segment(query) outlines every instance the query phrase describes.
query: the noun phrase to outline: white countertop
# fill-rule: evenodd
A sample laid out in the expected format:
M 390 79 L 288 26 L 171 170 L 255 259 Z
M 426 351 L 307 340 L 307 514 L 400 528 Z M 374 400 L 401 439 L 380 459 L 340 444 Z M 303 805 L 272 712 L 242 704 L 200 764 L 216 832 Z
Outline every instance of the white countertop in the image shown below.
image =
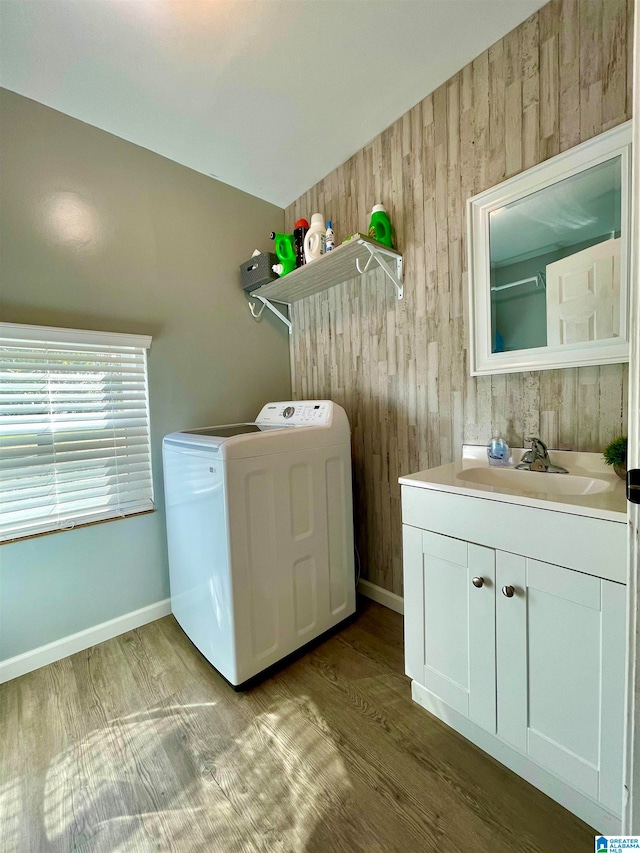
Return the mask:
M 549 450 L 551 462 L 567 469 L 570 474 L 604 480 L 607 484 L 606 490 L 591 495 L 569 495 L 543 491 L 535 492 L 529 490 L 509 489 L 466 480 L 461 475 L 465 470 L 483 467 L 489 468 L 485 446 L 464 445 L 463 458 L 456 462 L 398 478 L 401 485 L 454 493 L 482 499 L 536 507 L 553 511 L 604 519 L 626 524 L 627 514 L 625 484 L 604 461 L 601 454 L 567 451 Z M 544 485 L 546 479 L 567 476 L 562 474 L 524 472 L 524 476 L 531 476 L 531 482 Z M 519 462 L 524 448 L 511 448 L 513 466 Z

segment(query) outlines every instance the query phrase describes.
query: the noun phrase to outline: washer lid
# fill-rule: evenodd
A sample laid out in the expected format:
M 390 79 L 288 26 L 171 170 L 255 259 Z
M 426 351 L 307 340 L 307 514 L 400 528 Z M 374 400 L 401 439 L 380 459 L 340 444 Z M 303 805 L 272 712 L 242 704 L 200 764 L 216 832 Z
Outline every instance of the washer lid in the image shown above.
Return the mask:
M 264 433 L 291 429 L 291 426 L 279 425 L 259 425 L 255 423 L 242 423 L 240 424 L 216 425 L 208 427 L 182 431 L 170 434 L 164 437 L 163 442 L 166 445 L 195 448 L 205 448 L 210 452 L 221 452 L 222 447 L 234 439 L 242 441 L 242 437 L 257 433 Z
M 270 429 L 279 428 L 284 427 L 278 427 L 266 426 L 262 427 L 254 423 L 245 423 L 247 424 L 226 425 L 216 426 L 183 431 L 182 434 L 208 436 L 220 438 L 227 438 L 248 433 L 259 432 Z
M 349 444 L 350 438 L 349 424 L 344 410 L 332 401 L 288 401 L 266 404 L 255 422 L 217 425 L 177 432 L 164 437 L 163 447 L 177 447 L 197 453 L 205 452 L 213 454 L 222 461 L 288 452 L 303 451 L 325 446 Z

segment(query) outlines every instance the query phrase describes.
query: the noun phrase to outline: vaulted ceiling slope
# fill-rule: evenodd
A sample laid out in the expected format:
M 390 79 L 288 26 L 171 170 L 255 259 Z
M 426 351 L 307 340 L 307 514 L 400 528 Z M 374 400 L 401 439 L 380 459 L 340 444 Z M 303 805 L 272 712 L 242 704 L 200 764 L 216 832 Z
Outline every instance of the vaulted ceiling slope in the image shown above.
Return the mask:
M 27 0 L 2 0 L 0 7 L 0 85 L 282 207 L 290 203 L 471 60 L 544 4 L 538 0 Z

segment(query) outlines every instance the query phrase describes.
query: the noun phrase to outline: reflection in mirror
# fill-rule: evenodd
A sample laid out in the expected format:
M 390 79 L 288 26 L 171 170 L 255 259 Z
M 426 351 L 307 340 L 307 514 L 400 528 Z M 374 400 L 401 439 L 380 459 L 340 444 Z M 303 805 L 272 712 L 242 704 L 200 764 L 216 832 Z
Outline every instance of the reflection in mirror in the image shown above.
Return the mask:
M 612 338 L 618 335 L 619 300 L 621 205 L 621 159 L 616 157 L 490 212 L 490 241 L 492 353 Z
M 619 362 L 628 359 L 627 321 L 631 122 L 627 122 L 544 162 L 468 200 L 470 325 L 471 340 L 470 367 L 472 375 Z

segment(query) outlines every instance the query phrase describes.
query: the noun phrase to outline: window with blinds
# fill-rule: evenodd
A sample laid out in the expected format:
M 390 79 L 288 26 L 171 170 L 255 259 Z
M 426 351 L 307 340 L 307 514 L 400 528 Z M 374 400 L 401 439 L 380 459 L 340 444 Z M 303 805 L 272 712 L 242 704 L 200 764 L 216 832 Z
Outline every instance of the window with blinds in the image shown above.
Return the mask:
M 147 370 L 147 351 L 152 339 L 143 336 L 111 334 L 0 323 L 0 541 L 6 541 L 153 509 Z

